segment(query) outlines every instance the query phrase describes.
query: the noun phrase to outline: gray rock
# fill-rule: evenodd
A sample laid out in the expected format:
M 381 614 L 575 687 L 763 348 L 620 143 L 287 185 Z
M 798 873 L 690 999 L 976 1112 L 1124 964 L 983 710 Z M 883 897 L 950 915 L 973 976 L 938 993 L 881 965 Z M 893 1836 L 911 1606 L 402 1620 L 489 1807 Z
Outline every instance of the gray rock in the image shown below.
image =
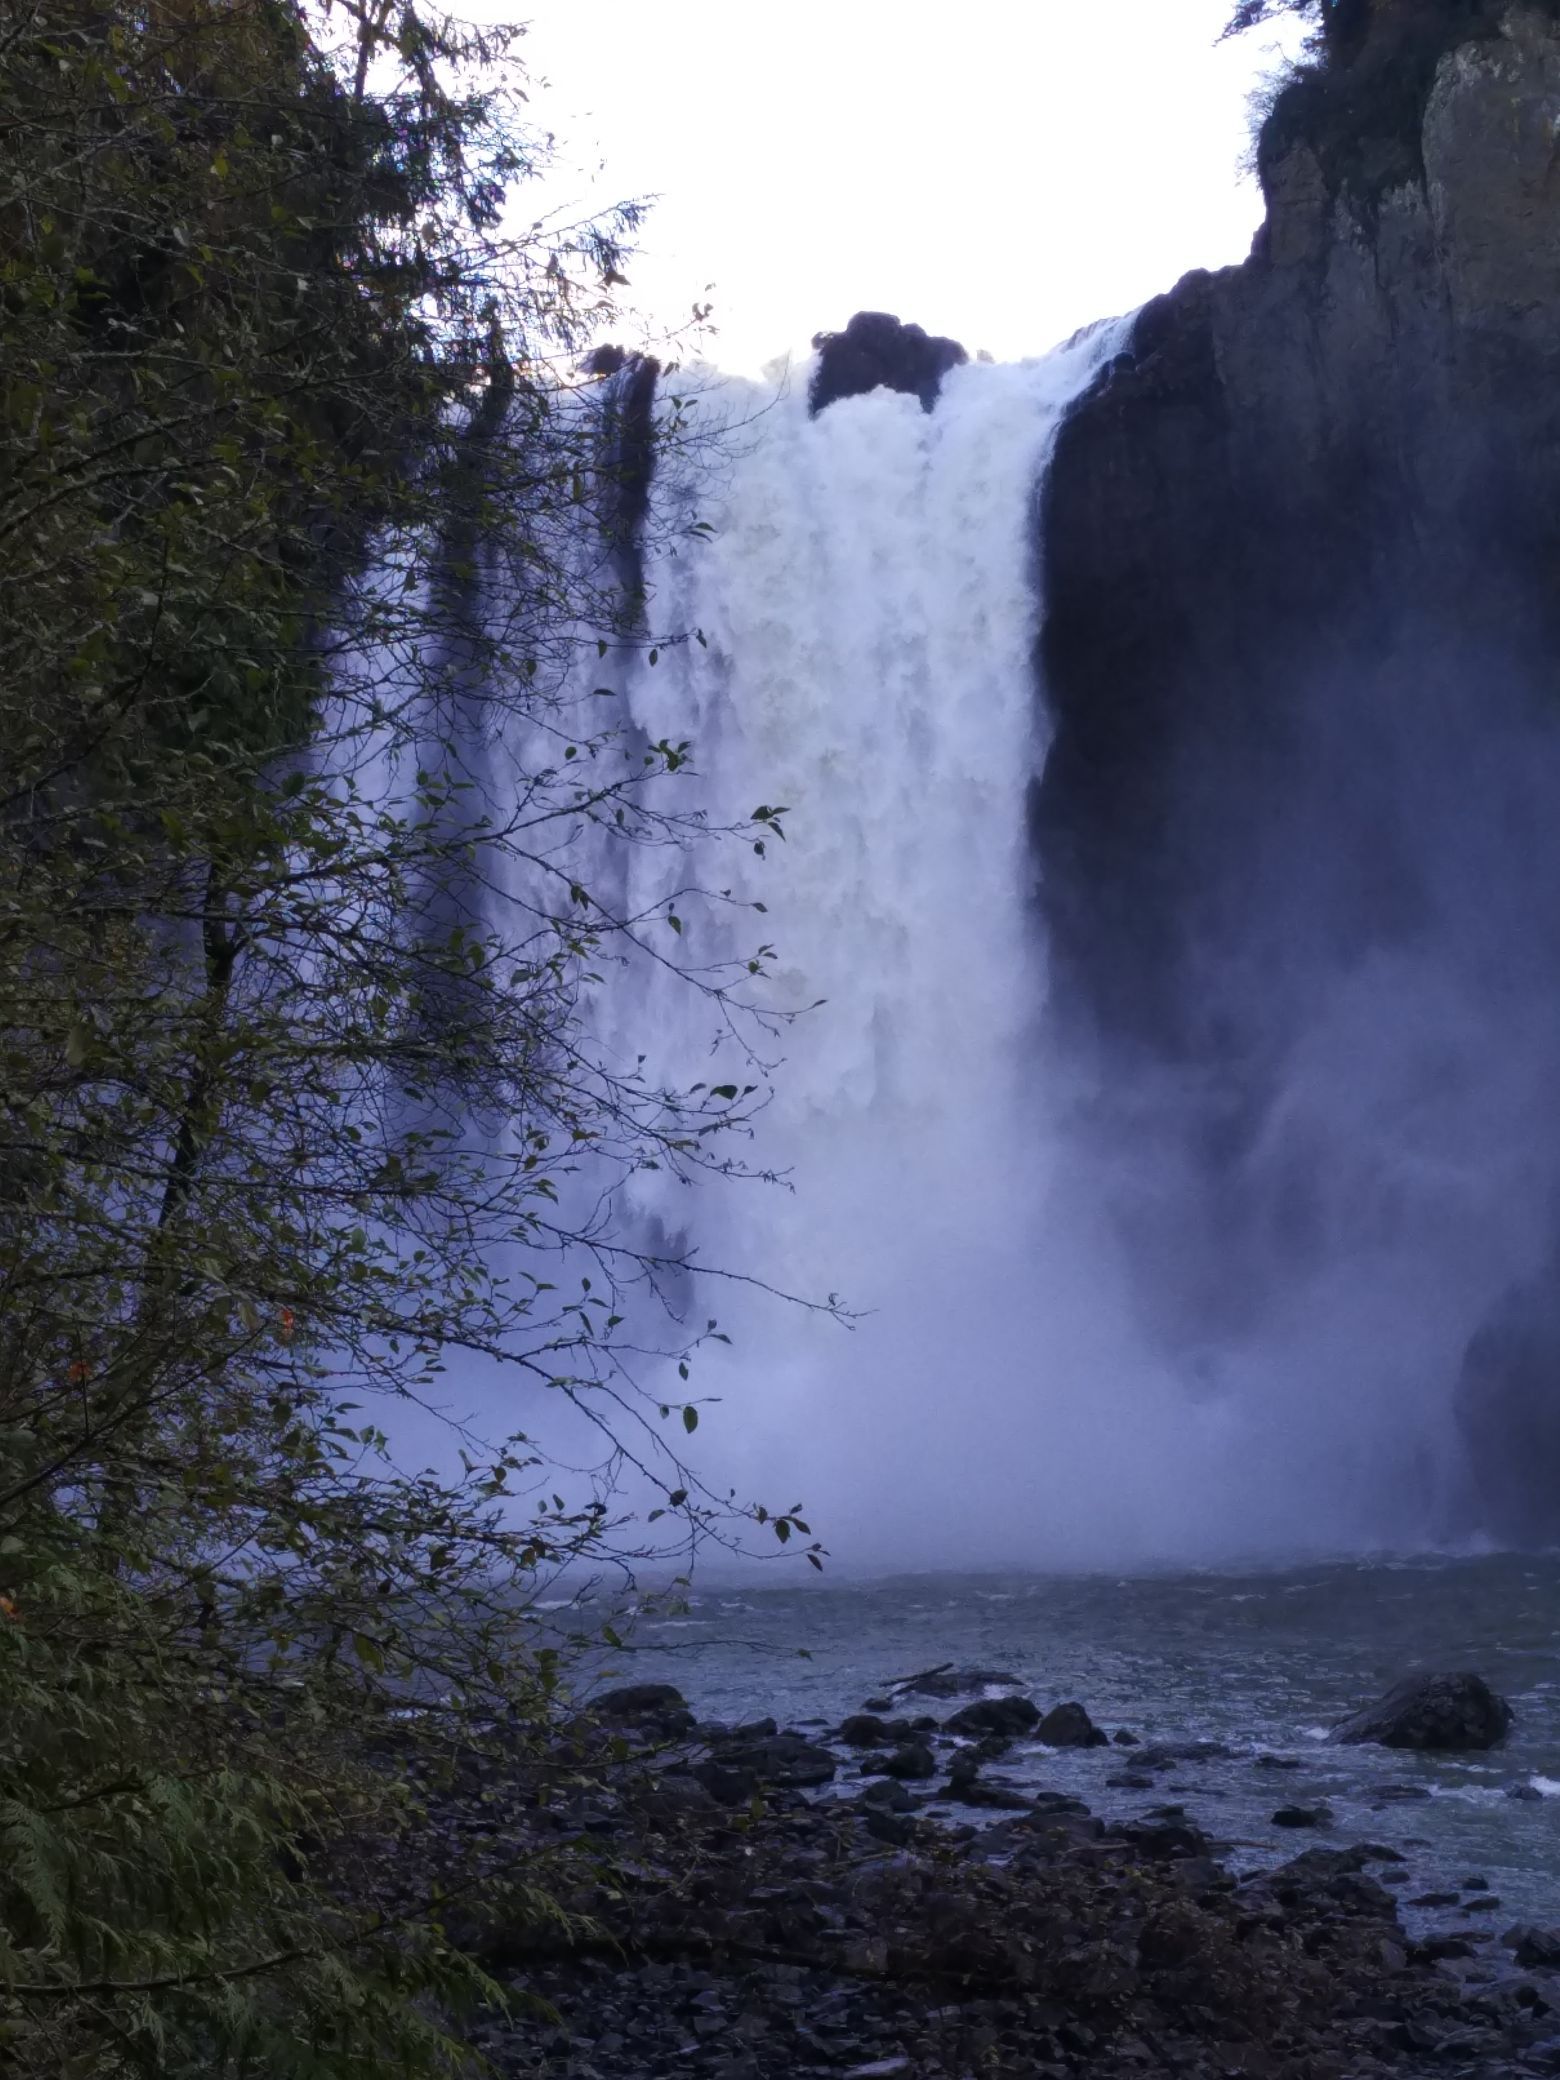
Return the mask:
M 1084 1748 L 1108 1745 L 1108 1738 L 1091 1720 L 1085 1708 L 1075 1701 L 1057 1705 L 1041 1719 L 1035 1729 L 1035 1737 L 1049 1747 Z
M 948 1666 L 922 1672 L 895 1684 L 893 1688 L 897 1696 L 914 1695 L 947 1700 L 991 1687 L 1018 1687 L 1019 1679 L 1007 1672 L 975 1667 L 960 1669 Z
M 876 1780 L 864 1788 L 860 1796 L 863 1805 L 899 1813 L 914 1810 L 915 1799 L 900 1782 L 885 1777 Z
M 1088 1808 L 1084 1801 L 1070 1794 L 1046 1791 L 1035 1793 L 1032 1802 L 1038 1812 L 1071 1815 L 1087 1816 Z
M 1521 1924 L 1509 1929 L 1500 1940 L 1513 1951 L 1515 1964 L 1525 1969 L 1543 1968 L 1550 1969 L 1560 1968 L 1560 1929 L 1545 1929 L 1532 1925 Z
M 652 1821 L 669 1822 L 689 1814 L 697 1814 L 710 1808 L 716 1801 L 709 1787 L 690 1773 L 686 1775 L 667 1774 L 658 1778 L 642 1792 L 638 1800 L 639 1809 Z
M 748 1803 L 759 1791 L 760 1779 L 755 1770 L 710 1757 L 691 1765 L 690 1776 L 718 1804 L 729 1807 Z
M 1511 1708 L 1477 1673 L 1459 1672 L 1405 1678 L 1374 1705 L 1361 1709 L 1332 1730 L 1331 1741 L 1344 1744 L 1374 1744 L 1425 1751 L 1459 1752 L 1488 1750 L 1505 1740 L 1514 1718 Z
M 923 1780 L 935 1776 L 937 1766 L 931 1750 L 924 1742 L 904 1742 L 872 1766 L 887 1776 L 898 1779 Z
M 1031 1810 L 1033 1802 L 1029 1795 L 1016 1785 L 1000 1779 L 978 1779 L 961 1792 L 955 1793 L 950 1789 L 948 1795 L 957 1797 L 962 1804 L 996 1812 L 1018 1812 Z
M 646 1683 L 616 1687 L 590 1700 L 587 1709 L 602 1723 L 643 1740 L 660 1741 L 670 1740 L 695 1731 L 697 1721 L 679 1691 L 672 1684 Z
M 1323 1802 L 1313 1806 L 1288 1805 L 1275 1810 L 1271 1816 L 1272 1824 L 1286 1828 L 1317 1828 L 1331 1826 L 1333 1819 L 1332 1809 Z
M 847 1717 L 839 1727 L 837 1738 L 846 1745 L 858 1747 L 882 1746 L 896 1737 L 885 1720 L 872 1713 L 859 1713 Z
M 1039 1723 L 1040 1713 L 1031 1701 L 1021 1696 L 978 1700 L 956 1711 L 946 1722 L 948 1731 L 973 1737 L 992 1735 L 1004 1739 L 1020 1736 L 1031 1731 Z
M 1031 1797 L 1014 1785 L 998 1780 L 983 1779 L 975 1750 L 964 1749 L 951 1758 L 944 1795 L 964 1804 L 999 1811 L 1015 1811 L 1030 1808 Z
M 1157 1820 L 1116 1822 L 1104 1829 L 1108 1838 L 1125 1842 L 1141 1860 L 1155 1862 L 1207 1856 L 1211 1847 L 1209 1837 L 1196 1827 L 1182 1820 Z
M 1469 1937 L 1453 1932 L 1432 1935 L 1416 1946 L 1417 1955 L 1422 1959 L 1432 1962 L 1471 1958 L 1475 1955 L 1475 1945 Z
M 710 1767 L 737 1774 L 746 1773 L 759 1782 L 789 1788 L 813 1788 L 831 1780 L 839 1767 L 833 1754 L 825 1747 L 798 1734 L 782 1733 L 751 1741 L 736 1740 L 722 1745 L 711 1759 Z M 697 1766 L 694 1773 L 708 1783 L 709 1779 Z
M 917 1824 L 913 1816 L 888 1810 L 878 1806 L 868 1806 L 862 1808 L 862 1825 L 869 1837 L 891 1847 L 909 1847 L 915 1839 Z
M 1268 1895 L 1289 1907 L 1327 1914 L 1338 1912 L 1368 1920 L 1397 1918 L 1396 1895 L 1365 1872 L 1367 1864 L 1393 1854 L 1381 1845 L 1363 1844 L 1344 1849 L 1311 1848 L 1277 1869 L 1249 1881 L 1247 1891 L 1259 1895 Z

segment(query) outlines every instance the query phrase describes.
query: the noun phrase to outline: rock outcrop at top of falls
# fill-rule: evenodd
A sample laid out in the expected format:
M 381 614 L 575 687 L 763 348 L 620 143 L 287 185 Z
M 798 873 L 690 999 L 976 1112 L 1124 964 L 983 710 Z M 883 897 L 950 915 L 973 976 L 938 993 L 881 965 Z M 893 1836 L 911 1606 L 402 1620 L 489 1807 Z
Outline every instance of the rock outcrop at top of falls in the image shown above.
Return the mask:
M 815 416 L 833 402 L 884 387 L 918 397 L 925 411 L 933 409 L 944 375 L 969 359 L 965 348 L 954 339 L 926 334 L 924 328 L 887 313 L 857 312 L 840 333 L 820 332 L 811 341 L 818 355 L 809 393 L 809 407 Z
M 1192 1154 L 1215 1198 L 1265 1134 L 1291 1040 L 1341 974 L 1417 972 L 1488 1028 L 1495 1055 L 1560 995 L 1555 719 L 1560 713 L 1560 7 L 1555 0 L 1371 0 L 1352 35 L 1278 94 L 1257 148 L 1267 219 L 1244 265 L 1190 276 L 1138 314 L 1128 342 L 1063 425 L 1044 495 L 1044 676 L 1056 734 L 1032 805 L 1060 1012 L 1114 1064 L 1133 1063 L 1206 1099 Z M 1560 1408 L 1560 1308 L 1546 1358 L 1525 1345 L 1523 1378 L 1465 1382 L 1456 1410 L 1480 1467 L 1488 1528 L 1526 1537 L 1560 1535 L 1560 1421 L 1518 1421 L 1511 1405 L 1531 1395 Z M 1547 1057 L 1534 1086 L 1557 1097 L 1527 1106 L 1528 1151 L 1560 1179 L 1560 1060 Z M 1546 1439 L 1547 1466 L 1528 1470 L 1515 1514 L 1501 1473 L 1511 1436 Z M 1286 1186 L 1287 1248 L 1315 1242 L 1315 1178 Z M 1375 1046 L 1393 1012 L 1360 1020 Z M 1456 1352 L 1439 1406 L 1451 1407 Z M 1547 1254 L 1536 1231 L 1526 1269 Z

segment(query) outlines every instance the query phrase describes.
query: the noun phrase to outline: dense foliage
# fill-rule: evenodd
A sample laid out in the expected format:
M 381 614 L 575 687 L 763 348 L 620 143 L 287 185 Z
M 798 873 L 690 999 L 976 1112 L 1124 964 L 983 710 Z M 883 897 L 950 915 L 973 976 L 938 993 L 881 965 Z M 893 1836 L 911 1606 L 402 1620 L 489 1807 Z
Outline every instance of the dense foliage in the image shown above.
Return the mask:
M 613 1229 L 612 1182 L 647 1164 L 720 1170 L 757 1090 L 675 1091 L 593 1047 L 588 998 L 624 956 L 677 962 L 679 920 L 626 914 L 582 877 L 581 846 L 675 845 L 700 812 L 666 791 L 688 747 L 633 739 L 579 666 L 636 637 L 617 529 L 626 503 L 601 422 L 616 392 L 566 375 L 616 284 L 632 218 L 511 233 L 507 197 L 540 164 L 509 32 L 464 30 L 393 0 L 314 18 L 286 0 L 15 0 L 0 23 L 0 743 L 0 2056 L 19 2073 L 375 2074 L 460 2061 L 440 2031 L 458 1992 L 492 1996 L 447 1935 L 441 1895 L 476 1877 L 426 1853 L 426 1795 L 473 1743 L 544 1741 L 559 1671 L 528 1617 L 541 1572 L 646 1541 L 614 1500 L 627 1465 L 677 1552 L 726 1521 L 676 1456 L 697 1408 L 658 1401 L 714 1322 L 646 1344 L 643 1307 L 680 1267 Z M 510 1386 L 506 1441 L 415 1431 L 429 1469 L 396 1453 L 452 1361 Z M 744 1018 L 768 957 L 763 947 L 688 979 L 726 1023 Z M 598 1447 L 565 1479 L 524 1432 L 557 1404 Z M 558 1912 L 541 1871 L 498 1872 L 517 1921 Z

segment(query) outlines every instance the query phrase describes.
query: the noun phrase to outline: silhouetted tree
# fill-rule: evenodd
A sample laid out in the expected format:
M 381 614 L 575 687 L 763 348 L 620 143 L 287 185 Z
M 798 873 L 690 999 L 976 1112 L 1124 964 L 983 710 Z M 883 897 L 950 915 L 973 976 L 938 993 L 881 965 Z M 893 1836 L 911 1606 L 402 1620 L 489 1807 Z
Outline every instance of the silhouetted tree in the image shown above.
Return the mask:
M 630 735 L 597 677 L 622 628 L 602 461 L 603 380 L 569 373 L 610 300 L 632 214 L 548 229 L 505 199 L 543 160 L 506 30 L 461 27 L 410 0 L 16 0 L 0 30 L 0 1698 L 0 2065 L 27 2080 L 70 2073 L 102 2080 L 363 2080 L 460 2068 L 440 2022 L 459 1991 L 498 1997 L 445 1928 L 444 1896 L 503 1878 L 512 1928 L 556 1916 L 557 1886 L 532 1862 L 430 1839 L 426 1793 L 453 1756 L 486 1746 L 507 1767 L 547 1743 L 559 1666 L 529 1613 L 546 1570 L 656 1543 L 669 1558 L 730 1518 L 678 1456 L 699 1419 L 688 1370 L 714 1321 L 647 1323 L 641 1302 L 676 1271 L 613 1229 L 613 1183 L 638 1169 L 725 1170 L 760 1092 L 733 1084 L 677 1090 L 595 1043 L 587 1004 L 625 957 L 677 968 L 683 921 L 664 903 L 633 915 L 589 866 L 704 829 L 686 745 Z M 386 1438 L 433 1391 L 452 1351 L 513 1385 L 495 1434 L 402 1469 Z M 769 951 L 756 943 L 724 971 L 680 969 L 718 1020 L 751 1015 Z M 561 1404 L 597 1446 L 563 1474 L 527 1435 Z M 618 1531 L 627 1465 L 653 1510 Z M 505 759 L 503 786 L 481 787 L 473 750 Z M 808 1535 L 789 1513 L 763 1516 L 766 1540 Z M 757 808 L 751 842 L 776 835 L 780 811 Z
M 1345 57 L 1358 47 L 1368 27 L 1373 0 L 1241 0 L 1223 34 L 1227 37 L 1242 34 L 1264 23 L 1288 16 L 1297 16 L 1314 23 L 1319 51 L 1330 57 Z

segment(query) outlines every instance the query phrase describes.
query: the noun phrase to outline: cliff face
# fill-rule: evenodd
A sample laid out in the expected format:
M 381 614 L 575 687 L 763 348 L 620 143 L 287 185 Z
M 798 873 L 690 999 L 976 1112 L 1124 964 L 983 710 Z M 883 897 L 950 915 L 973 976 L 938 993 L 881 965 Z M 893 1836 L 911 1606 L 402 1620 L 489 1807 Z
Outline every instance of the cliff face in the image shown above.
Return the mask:
M 1037 811 L 1056 930 L 1082 996 L 1112 1027 L 1166 1047 L 1204 1042 L 1180 972 L 1190 944 L 1203 938 L 1221 869 L 1244 875 L 1277 793 L 1291 791 L 1305 710 L 1318 680 L 1347 678 L 1360 713 L 1400 699 L 1433 711 L 1437 685 L 1455 670 L 1526 675 L 1560 651 L 1560 31 L 1546 16 L 1515 7 L 1497 33 L 1456 47 L 1440 64 L 1419 131 L 1423 177 L 1374 195 L 1330 187 L 1313 146 L 1300 138 L 1267 171 L 1269 219 L 1247 264 L 1215 275 L 1194 274 L 1141 313 L 1131 345 L 1064 427 L 1046 489 L 1044 675 L 1057 733 Z M 1391 840 L 1374 819 L 1333 837 L 1375 854 Z M 1221 809 L 1210 830 L 1198 811 L 1216 797 Z
M 1056 737 L 1033 809 L 1054 953 L 1058 1013 L 1121 1062 L 1194 1073 L 1215 1093 L 1192 1136 L 1212 1200 L 1238 1198 L 1299 1033 L 1340 979 L 1389 958 L 1442 976 L 1499 1031 L 1560 994 L 1560 385 L 1560 9 L 1448 0 L 1409 11 L 1383 0 L 1355 58 L 1291 89 L 1277 104 L 1260 148 L 1268 221 L 1243 267 L 1190 277 L 1141 313 L 1131 341 L 1064 426 L 1044 495 L 1045 681 Z M 1560 1095 L 1560 1064 L 1527 1049 L 1517 1082 Z M 1560 1133 L 1552 1116 L 1529 1123 L 1554 1151 L 1560 1178 Z

